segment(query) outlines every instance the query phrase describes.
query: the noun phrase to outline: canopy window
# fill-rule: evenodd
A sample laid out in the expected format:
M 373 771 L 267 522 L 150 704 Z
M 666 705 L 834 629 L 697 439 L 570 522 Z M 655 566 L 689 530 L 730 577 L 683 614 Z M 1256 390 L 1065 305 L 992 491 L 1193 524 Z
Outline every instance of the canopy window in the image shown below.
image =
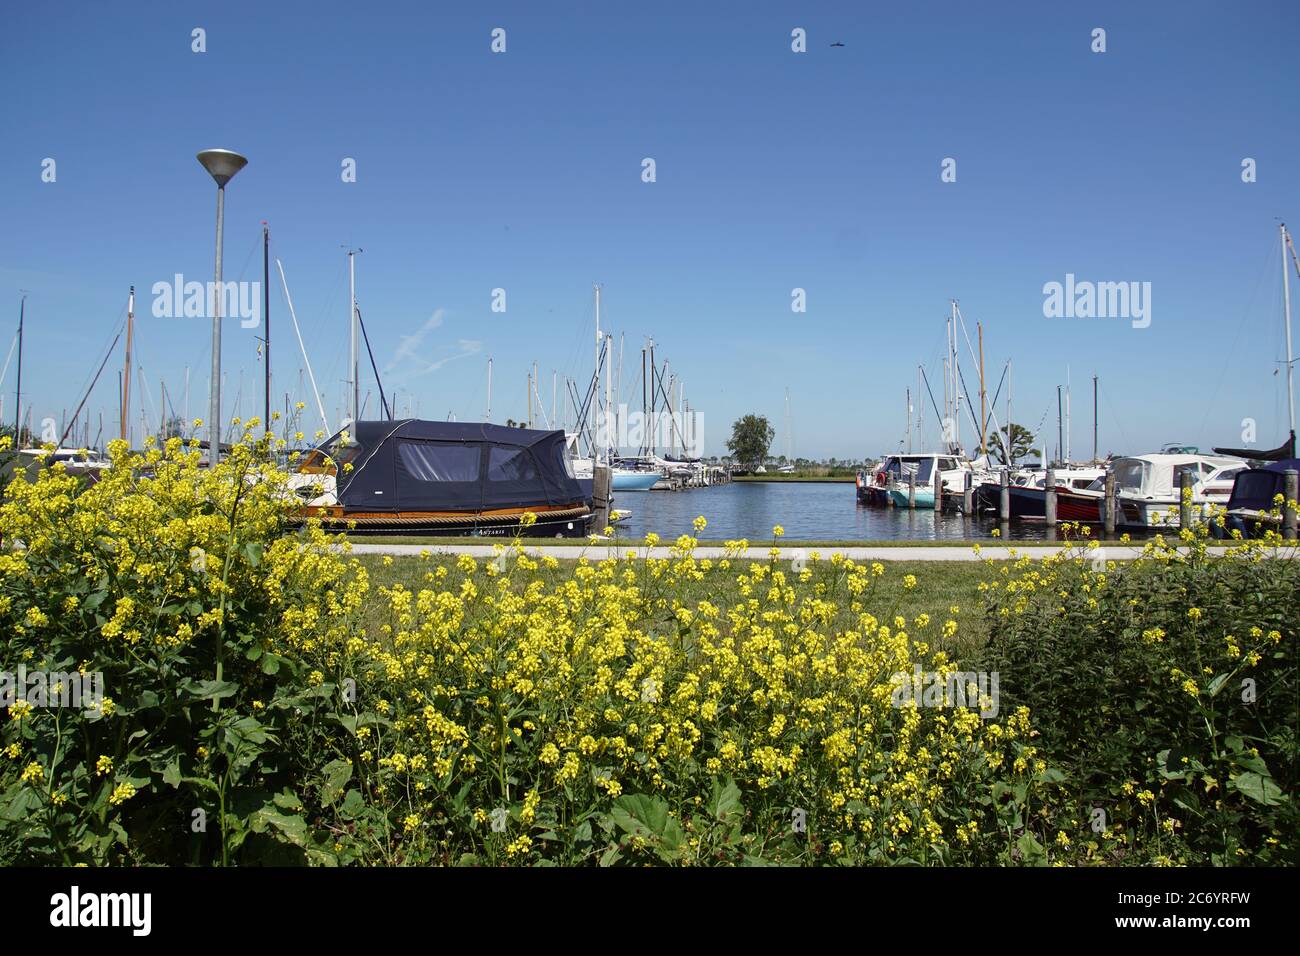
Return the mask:
M 503 446 L 492 446 L 489 453 L 488 472 L 488 481 L 534 481 L 540 478 L 539 471 L 528 449 Z
M 397 449 L 402 466 L 410 476 L 421 481 L 454 482 L 474 482 L 478 480 L 480 467 L 481 447 L 476 444 L 445 444 L 398 440 Z

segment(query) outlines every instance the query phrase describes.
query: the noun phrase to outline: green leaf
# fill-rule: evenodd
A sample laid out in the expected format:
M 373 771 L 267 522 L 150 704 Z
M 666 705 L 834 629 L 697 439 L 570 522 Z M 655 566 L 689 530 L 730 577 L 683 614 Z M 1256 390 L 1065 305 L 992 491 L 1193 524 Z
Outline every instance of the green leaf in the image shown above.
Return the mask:
M 347 760 L 337 759 L 324 766 L 324 782 L 322 786 L 320 798 L 323 806 L 330 807 L 343 796 L 345 785 L 351 780 L 353 772 L 352 763 Z
M 1016 846 L 1019 851 L 1021 862 L 1027 865 L 1037 866 L 1046 864 L 1046 854 L 1042 846 L 1031 833 L 1025 832 L 1017 841 Z
M 729 777 L 721 779 L 715 777 L 712 782 L 712 795 L 708 805 L 708 811 L 720 822 L 724 822 L 731 813 L 738 811 L 741 807 L 741 792 L 733 779 Z
M 649 795 L 633 794 L 619 797 L 614 801 L 611 816 L 614 822 L 628 834 L 646 839 L 656 836 L 662 832 L 669 817 L 669 808 L 667 803 L 660 798 Z
M 283 791 L 277 794 L 272 798 L 272 802 L 281 809 L 292 812 L 297 812 L 303 810 L 303 805 L 299 797 L 291 790 L 286 787 Z
M 352 789 L 347 792 L 339 808 L 340 815 L 345 818 L 354 818 L 365 808 L 365 802 L 361 793 L 356 789 Z
M 1282 791 L 1271 777 L 1255 772 L 1245 772 L 1229 780 L 1229 787 L 1237 791 L 1257 803 L 1267 806 L 1275 806 L 1281 803 Z
M 179 756 L 175 756 L 166 766 L 162 774 L 162 781 L 174 788 L 179 786 L 182 781 L 182 775 Z
M 309 835 L 306 821 L 300 816 L 280 813 L 269 805 L 255 812 L 250 820 L 250 829 L 257 833 L 271 833 L 284 841 L 299 847 L 306 847 L 309 843 Z
M 620 848 L 616 845 L 610 845 L 599 859 L 598 865 L 604 867 L 612 866 L 621 858 L 622 854 Z
M 211 700 L 232 697 L 238 692 L 238 685 L 228 681 L 207 680 L 205 681 L 186 681 L 181 686 L 181 690 L 193 699 L 200 700 Z
M 1216 696 L 1227 682 L 1229 678 L 1233 676 L 1231 672 L 1225 672 L 1214 677 L 1207 686 L 1207 695 L 1212 698 Z

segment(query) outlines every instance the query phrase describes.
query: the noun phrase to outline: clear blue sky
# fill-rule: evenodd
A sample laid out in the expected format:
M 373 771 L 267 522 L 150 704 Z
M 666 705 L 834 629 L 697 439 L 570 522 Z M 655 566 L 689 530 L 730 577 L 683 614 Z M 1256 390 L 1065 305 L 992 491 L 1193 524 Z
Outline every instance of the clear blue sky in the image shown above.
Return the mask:
M 1055 433 L 1056 385 L 1073 377 L 1075 455 L 1091 453 L 1091 375 L 1101 376 L 1101 451 L 1146 451 L 1164 442 L 1239 443 L 1242 418 L 1257 419 L 1261 446 L 1281 442 L 1286 420 L 1277 217 L 1300 227 L 1297 41 L 1300 7 L 1296 2 L 817 4 L 729 3 L 240 3 L 12 4 L 0 35 L 5 147 L 0 154 L 0 351 L 8 350 L 22 289 L 30 290 L 23 388 L 39 419 L 73 407 L 123 316 L 128 285 L 138 287 L 138 355 L 156 408 L 161 377 L 180 406 L 186 365 L 192 369 L 190 417 L 205 416 L 210 327 L 204 319 L 154 319 L 148 289 L 160 279 L 211 279 L 215 188 L 193 156 L 207 146 L 240 150 L 251 162 L 227 189 L 225 278 L 260 279 L 260 221 L 269 220 L 331 417 L 340 404 L 347 363 L 346 242 L 359 246 L 358 296 L 389 389 L 418 400 L 422 417 L 482 417 L 488 355 L 494 358 L 493 420 L 524 417 L 526 372 L 537 360 L 548 407 L 551 375 L 590 375 L 591 282 L 603 283 L 607 325 L 626 336 L 624 383 L 632 391 L 643 337 L 652 334 L 704 417 L 706 452 L 719 454 L 736 416 L 763 412 L 779 430 L 773 452 L 785 451 L 783 394 L 791 389 L 795 454 L 855 458 L 896 448 L 905 426 L 904 392 L 924 362 L 937 391 L 948 299 L 984 326 L 987 375 L 1013 360 L 1015 420 Z M 1043 318 L 1043 284 L 1069 273 L 1082 279 L 1152 283 L 1152 322 Z M 227 415 L 244 369 L 245 414 L 262 407 L 255 333 L 226 323 Z M 277 283 L 272 300 L 276 392 L 296 391 L 301 363 Z M 115 421 L 120 345 L 89 405 Z M 507 29 L 507 53 L 489 52 L 492 28 Z M 791 53 L 792 28 L 807 29 L 809 52 Z M 791 288 L 807 289 L 807 313 L 791 313 Z M 943 158 L 957 159 L 957 183 L 939 182 Z M 1092 28 L 1107 30 L 1107 53 L 1090 52 Z M 192 28 L 207 30 L 207 53 L 191 53 Z M 1242 158 L 1258 161 L 1258 182 L 1241 182 Z M 507 290 L 507 313 L 491 312 L 491 289 Z M 356 159 L 358 182 L 341 182 L 342 158 Z M 642 158 L 656 159 L 657 183 L 641 182 Z M 4 383 L 6 420 L 12 416 L 14 368 Z M 57 160 L 57 182 L 40 181 L 45 157 Z

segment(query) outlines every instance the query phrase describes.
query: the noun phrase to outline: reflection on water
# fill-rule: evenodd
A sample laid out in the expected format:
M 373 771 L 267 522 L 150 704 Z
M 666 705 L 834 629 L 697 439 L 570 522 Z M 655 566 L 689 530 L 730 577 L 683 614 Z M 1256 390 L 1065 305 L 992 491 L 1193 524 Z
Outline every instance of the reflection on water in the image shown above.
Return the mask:
M 618 492 L 613 507 L 632 511 L 632 516 L 619 524 L 621 534 L 636 538 L 652 531 L 670 540 L 682 534 L 693 534 L 692 522 L 698 514 L 707 517 L 708 527 L 699 537 L 715 540 L 747 538 L 753 544 L 771 539 L 773 525 L 782 525 L 787 539 L 820 540 L 947 540 L 990 538 L 996 520 L 966 518 L 955 514 L 938 515 L 932 510 L 869 507 L 857 504 L 855 484 L 848 482 L 736 482 L 725 485 L 672 492 Z M 1046 536 L 1043 523 L 1012 522 L 1002 536 L 1009 540 L 1041 540 Z

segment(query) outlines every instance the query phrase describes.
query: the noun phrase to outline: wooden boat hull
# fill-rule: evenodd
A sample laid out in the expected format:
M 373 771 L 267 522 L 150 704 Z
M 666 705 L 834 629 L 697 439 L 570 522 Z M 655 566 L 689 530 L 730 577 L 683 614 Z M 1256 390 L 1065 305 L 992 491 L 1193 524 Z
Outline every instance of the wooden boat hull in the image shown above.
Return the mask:
M 410 535 L 446 537 L 585 537 L 590 533 L 595 514 L 586 504 L 577 504 L 567 507 L 505 510 L 496 512 L 347 512 L 337 507 L 304 508 L 300 513 L 300 524 L 317 517 L 327 530 L 346 530 L 353 534 Z M 522 522 L 524 513 L 536 514 L 536 521 L 526 527 Z

